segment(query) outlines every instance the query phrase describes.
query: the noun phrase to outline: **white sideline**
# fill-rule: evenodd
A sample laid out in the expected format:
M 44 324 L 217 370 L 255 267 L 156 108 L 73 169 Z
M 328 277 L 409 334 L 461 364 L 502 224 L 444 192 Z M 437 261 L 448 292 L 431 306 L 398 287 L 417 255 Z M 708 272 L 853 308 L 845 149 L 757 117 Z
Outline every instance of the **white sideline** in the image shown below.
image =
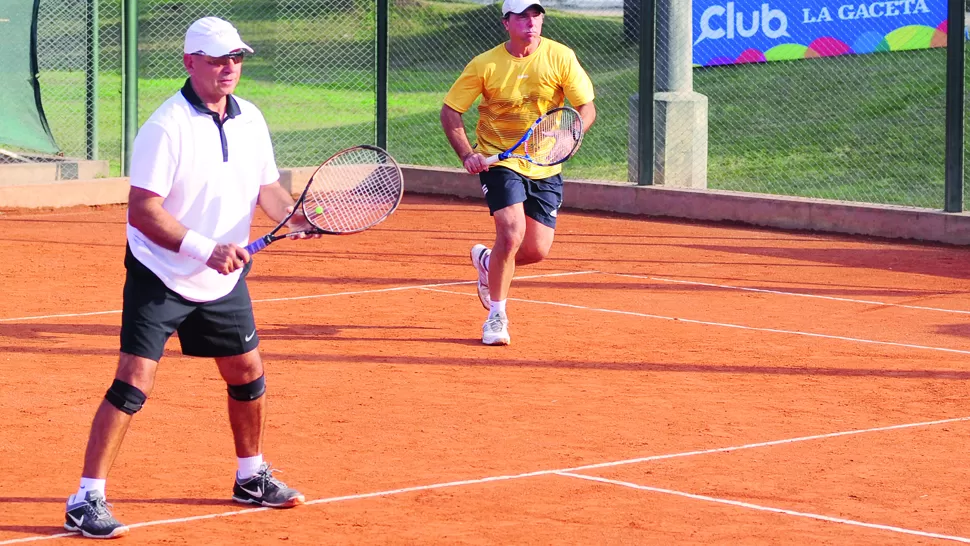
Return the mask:
M 624 481 L 567 472 L 559 472 L 558 475 L 631 488 L 652 492 L 678 496 L 691 499 L 729 505 L 744 508 L 824 521 L 918 536 L 966 543 L 970 543 L 970 538 L 927 532 L 886 525 L 869 523 L 823 515 L 770 507 L 744 502 L 701 495 L 661 488 L 646 486 Z
M 867 339 L 799 331 L 747 326 L 728 323 L 722 323 L 628 311 L 598 308 L 573 304 L 510 297 L 506 300 L 528 303 L 615 314 L 672 321 L 684 323 L 739 329 L 743 330 L 803 336 L 888 346 L 970 355 L 970 350 L 965 350 Z M 435 292 L 467 296 L 478 296 L 474 294 L 469 294 L 427 286 L 421 289 Z
M 652 280 L 670 283 L 710 287 L 730 290 L 734 290 L 800 297 L 820 299 L 834 301 L 854 303 L 919 310 L 933 311 L 947 313 L 966 314 L 970 315 L 970 310 L 951 309 L 893 303 L 871 300 L 863 300 L 851 298 L 828 296 L 788 291 L 753 288 L 702 282 L 632 274 L 608 273 L 616 276 Z
M 817 515 L 775 509 L 723 499 L 719 499 L 613 481 L 574 473 L 579 471 L 691 456 L 730 452 L 763 447 L 862 434 L 970 421 L 969 417 L 963 417 L 852 430 L 747 444 L 735 446 L 651 456 L 592 464 L 560 469 L 536 471 L 512 475 L 503 475 L 409 487 L 382 491 L 325 498 L 308 501 L 307 505 L 322 504 L 387 496 L 422 491 L 550 475 L 559 475 L 593 480 L 669 494 L 675 494 L 692 498 L 805 517 L 811 517 L 829 522 L 856 525 L 894 532 L 969 542 L 966 538 L 932 534 L 920 531 Z M 190 522 L 274 510 L 261 507 L 218 513 L 136 523 L 129 525 L 131 529 L 159 525 Z M 0 541 L 0 546 L 74 536 L 78 533 L 61 533 L 53 535 L 44 535 Z
M 478 281 L 460 281 L 458 282 L 440 283 L 421 285 L 415 285 L 376 289 L 312 295 L 275 298 L 254 299 L 252 303 L 262 303 L 288 301 L 378 293 L 461 285 L 473 284 Z M 0 318 L 0 322 L 9 322 L 90 316 L 113 314 L 120 314 L 123 310 L 114 310 L 60 314 L 4 318 Z M 566 272 L 516 277 L 520 279 L 531 279 L 589 274 L 598 273 L 598 271 L 582 271 L 578 272 Z

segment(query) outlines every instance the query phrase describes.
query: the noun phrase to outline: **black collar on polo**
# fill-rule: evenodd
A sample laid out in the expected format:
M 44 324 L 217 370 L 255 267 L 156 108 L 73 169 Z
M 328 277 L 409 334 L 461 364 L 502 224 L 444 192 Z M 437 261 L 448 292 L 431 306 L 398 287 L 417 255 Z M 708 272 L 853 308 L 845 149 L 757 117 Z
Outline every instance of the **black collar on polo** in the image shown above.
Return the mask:
M 186 101 L 197 111 L 202 114 L 210 116 L 218 128 L 220 137 L 223 156 L 223 161 L 228 163 L 228 145 L 223 125 L 228 119 L 232 119 L 239 115 L 241 111 L 237 102 L 232 95 L 228 95 L 225 115 L 225 119 L 220 119 L 219 114 L 206 106 L 199 97 L 192 87 L 190 77 L 182 87 L 181 92 Z

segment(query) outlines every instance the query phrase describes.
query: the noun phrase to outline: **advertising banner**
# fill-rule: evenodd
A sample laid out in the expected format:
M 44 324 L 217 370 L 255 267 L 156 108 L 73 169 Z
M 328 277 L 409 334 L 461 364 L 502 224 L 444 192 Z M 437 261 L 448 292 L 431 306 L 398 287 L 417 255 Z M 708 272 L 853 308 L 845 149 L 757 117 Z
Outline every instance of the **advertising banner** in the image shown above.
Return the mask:
M 802 59 L 807 58 L 920 49 L 946 46 L 947 0 L 888 0 L 884 1 L 814 0 L 693 0 L 693 57 L 695 66 L 707 66 Z

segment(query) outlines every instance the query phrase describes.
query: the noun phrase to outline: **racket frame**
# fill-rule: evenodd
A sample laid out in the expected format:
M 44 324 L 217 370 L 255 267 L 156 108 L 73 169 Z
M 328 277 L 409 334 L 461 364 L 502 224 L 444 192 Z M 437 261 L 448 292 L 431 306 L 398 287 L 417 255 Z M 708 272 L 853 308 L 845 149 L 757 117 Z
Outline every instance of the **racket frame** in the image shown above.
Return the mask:
M 293 209 L 272 231 L 248 244 L 244 249 L 251 255 L 260 251 L 273 242 L 281 239 L 297 237 L 301 235 L 346 235 L 360 232 L 370 228 L 382 222 L 395 211 L 400 204 L 404 193 L 403 184 L 400 184 L 400 190 L 394 205 L 378 219 L 365 226 L 353 230 L 341 231 L 327 230 L 312 221 L 306 207 L 306 197 L 313 183 L 315 176 L 335 158 L 356 149 L 366 149 L 374 151 L 385 157 L 398 173 L 402 173 L 400 167 L 394 159 L 386 151 L 379 147 L 366 144 L 361 144 L 338 151 L 317 167 L 309 178 L 300 196 L 293 205 Z M 277 234 L 298 211 L 300 211 L 313 228 L 308 230 L 291 231 L 278 235 Z M 399 178 L 403 179 L 403 174 L 399 174 Z
M 525 133 L 515 144 L 505 151 L 498 154 L 487 157 L 485 161 L 486 165 L 492 165 L 500 161 L 512 158 L 522 159 L 539 166 L 552 166 L 560 164 L 571 158 L 578 150 L 582 142 L 584 134 L 583 120 L 579 112 L 568 106 L 561 106 L 542 114 L 529 128 Z M 579 130 L 579 138 L 575 139 L 575 143 L 572 150 L 564 157 L 554 162 L 546 163 L 540 162 L 531 157 L 527 151 L 524 155 L 513 153 L 526 142 L 527 142 L 539 125 L 545 118 L 560 111 L 571 111 L 575 114 L 579 127 L 572 130 Z

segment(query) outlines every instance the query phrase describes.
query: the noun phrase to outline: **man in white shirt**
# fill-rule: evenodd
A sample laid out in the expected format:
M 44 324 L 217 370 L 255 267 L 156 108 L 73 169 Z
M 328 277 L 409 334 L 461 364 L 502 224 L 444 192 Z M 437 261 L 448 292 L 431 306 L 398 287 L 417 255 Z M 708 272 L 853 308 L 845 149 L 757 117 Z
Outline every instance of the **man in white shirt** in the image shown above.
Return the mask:
M 151 391 L 166 341 L 177 330 L 184 355 L 214 358 L 228 389 L 229 416 L 238 464 L 232 495 L 233 501 L 279 508 L 302 505 L 305 496 L 273 477 L 270 465 L 261 458 L 265 413 L 265 381 L 252 306 L 245 278 L 252 263 L 245 249 L 256 204 L 271 218 L 281 222 L 295 202 L 281 186 L 268 129 L 260 111 L 251 103 L 232 95 L 240 76 L 245 52 L 252 52 L 229 22 L 210 16 L 194 22 L 186 32 L 183 61 L 189 76 L 181 90 L 159 107 L 139 131 L 133 147 L 128 210 L 126 268 L 119 363 L 114 379 L 94 417 L 86 450 L 80 488 L 67 502 L 65 528 L 91 538 L 113 538 L 126 535 L 129 529 L 113 517 L 105 501 L 105 481 L 133 416 L 143 405 Z M 306 229 L 305 217 L 294 216 L 290 228 Z

